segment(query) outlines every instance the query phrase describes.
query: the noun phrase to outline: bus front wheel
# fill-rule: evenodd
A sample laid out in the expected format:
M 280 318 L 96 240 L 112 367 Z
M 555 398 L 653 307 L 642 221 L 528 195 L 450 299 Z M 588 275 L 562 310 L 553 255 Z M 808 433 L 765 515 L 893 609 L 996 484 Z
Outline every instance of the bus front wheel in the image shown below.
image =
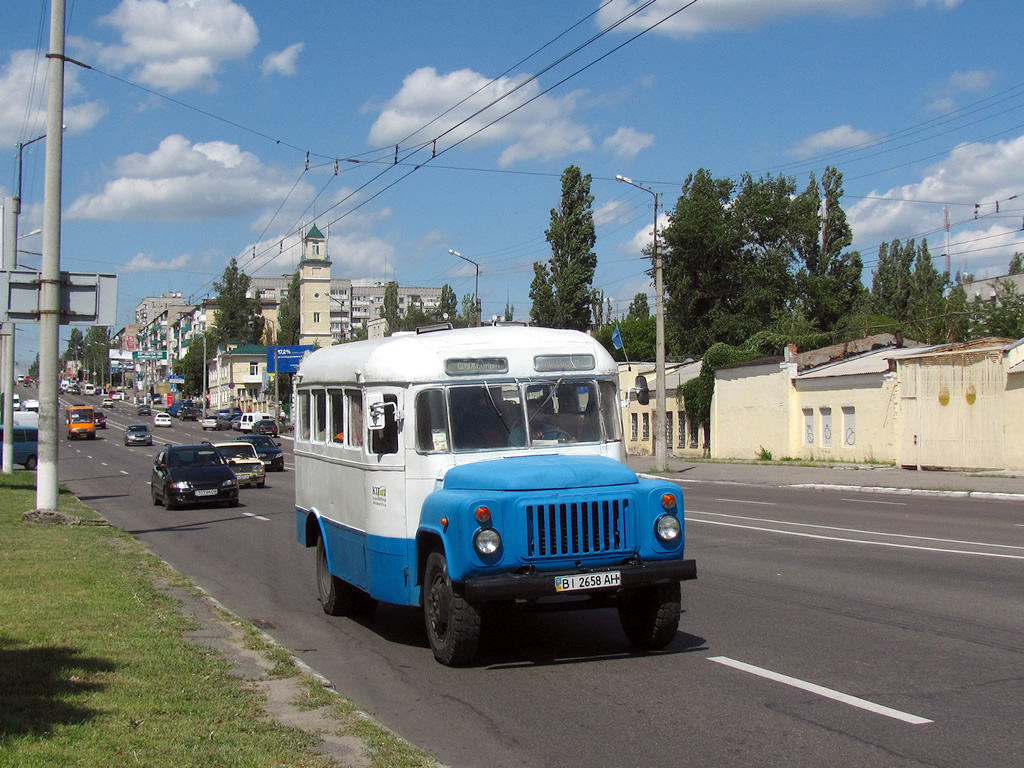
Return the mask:
M 435 659 L 446 666 L 458 666 L 469 663 L 475 655 L 479 641 L 481 624 L 479 609 L 455 593 L 449 576 L 446 559 L 440 552 L 433 552 L 427 559 L 423 589 L 423 605 L 427 634 Z
M 325 613 L 332 616 L 347 616 L 352 617 L 372 614 L 378 602 L 368 594 L 349 583 L 331 574 L 328 566 L 325 547 L 322 538 L 317 543 L 317 579 L 320 602 Z
M 618 605 L 618 611 L 621 625 L 630 643 L 640 650 L 658 650 L 667 646 L 675 636 L 678 630 L 680 612 L 681 592 L 679 582 L 642 587 Z

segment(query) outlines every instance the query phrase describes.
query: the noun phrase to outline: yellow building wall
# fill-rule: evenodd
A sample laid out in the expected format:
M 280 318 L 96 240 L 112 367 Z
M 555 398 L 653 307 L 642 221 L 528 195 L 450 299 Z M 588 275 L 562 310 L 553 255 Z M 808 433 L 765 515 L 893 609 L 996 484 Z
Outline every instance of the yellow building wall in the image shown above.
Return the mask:
M 756 459 L 764 451 L 770 452 L 775 459 L 790 455 L 791 436 L 789 423 L 790 383 L 788 371 L 779 367 L 779 362 L 758 366 L 744 366 L 716 371 L 711 413 L 711 457 L 718 459 Z
M 1006 384 L 1004 392 L 1004 416 L 1003 428 L 1004 462 L 1007 469 L 1024 470 L 1024 418 L 1024 372 L 1005 374 Z M 1004 364 L 1007 371 L 1014 366 L 1024 362 L 1024 344 L 1008 351 Z
M 866 374 L 860 375 L 799 380 L 795 381 L 790 434 L 790 457 L 827 461 L 887 463 L 896 461 L 899 443 L 899 400 L 897 379 L 891 374 Z

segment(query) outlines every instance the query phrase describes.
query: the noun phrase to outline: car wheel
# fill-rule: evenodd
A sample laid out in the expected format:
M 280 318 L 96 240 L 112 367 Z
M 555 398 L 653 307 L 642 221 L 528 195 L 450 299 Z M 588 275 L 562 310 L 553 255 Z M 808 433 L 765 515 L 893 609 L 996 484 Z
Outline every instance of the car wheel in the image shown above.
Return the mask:
M 36 469 L 37 465 L 37 458 L 34 454 L 27 457 L 24 465 L 26 470 L 31 471 Z
M 151 494 L 153 506 L 161 506 L 161 499 L 159 498 L 155 489 L 155 485 L 151 483 Z
M 265 480 L 260 482 L 257 485 L 258 488 L 263 489 L 265 486 Z
M 448 571 L 446 558 L 439 552 L 432 552 L 427 561 L 422 596 L 425 623 L 429 641 L 436 660 L 447 666 L 459 666 L 469 663 L 476 654 L 481 630 L 480 612 L 477 607 L 454 592 Z
M 621 625 L 630 643 L 635 647 L 644 651 L 661 649 L 667 646 L 677 634 L 680 615 L 681 590 L 679 582 L 642 587 L 618 605 L 618 611 Z

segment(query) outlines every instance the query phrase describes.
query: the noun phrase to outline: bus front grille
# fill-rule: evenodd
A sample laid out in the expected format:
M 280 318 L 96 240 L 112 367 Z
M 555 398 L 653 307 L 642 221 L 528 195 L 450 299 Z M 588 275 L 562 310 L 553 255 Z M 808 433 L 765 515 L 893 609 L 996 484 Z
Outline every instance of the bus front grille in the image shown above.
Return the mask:
M 582 555 L 621 551 L 626 549 L 625 518 L 629 506 L 627 499 L 605 499 L 605 500 L 547 503 L 526 505 L 528 557 L 538 558 Z

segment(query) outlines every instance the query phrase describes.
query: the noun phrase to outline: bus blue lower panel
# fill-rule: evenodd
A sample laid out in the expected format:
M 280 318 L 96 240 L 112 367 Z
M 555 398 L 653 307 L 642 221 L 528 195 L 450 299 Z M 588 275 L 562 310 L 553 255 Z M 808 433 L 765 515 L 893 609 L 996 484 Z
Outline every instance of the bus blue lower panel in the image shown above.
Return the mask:
M 418 605 L 418 589 L 409 584 L 411 577 L 406 566 L 408 562 L 410 542 L 402 539 L 374 536 L 321 517 L 329 569 L 332 574 L 362 589 L 378 600 L 403 605 Z

